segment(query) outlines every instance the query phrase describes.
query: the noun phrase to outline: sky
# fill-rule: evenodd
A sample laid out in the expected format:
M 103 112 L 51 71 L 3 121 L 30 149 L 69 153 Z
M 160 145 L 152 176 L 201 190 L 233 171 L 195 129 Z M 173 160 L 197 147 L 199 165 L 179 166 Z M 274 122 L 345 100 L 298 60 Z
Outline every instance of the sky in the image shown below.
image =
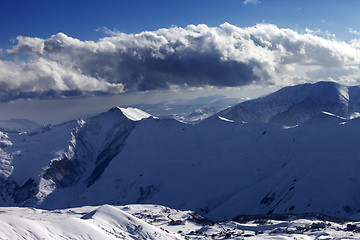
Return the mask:
M 316 1 L 302 0 L 271 0 L 146 1 L 136 0 L 128 1 L 116 0 L 92 1 L 44 0 L 31 1 L 5 0 L 1 2 L 0 29 L 0 119 L 17 118 L 26 118 L 43 123 L 56 123 L 80 116 L 105 110 L 113 106 L 157 102 L 184 97 L 189 98 L 220 93 L 232 97 L 253 97 L 270 92 L 282 87 L 306 82 L 333 81 L 349 85 L 360 85 L 360 23 L 358 19 L 360 0 L 320 0 Z

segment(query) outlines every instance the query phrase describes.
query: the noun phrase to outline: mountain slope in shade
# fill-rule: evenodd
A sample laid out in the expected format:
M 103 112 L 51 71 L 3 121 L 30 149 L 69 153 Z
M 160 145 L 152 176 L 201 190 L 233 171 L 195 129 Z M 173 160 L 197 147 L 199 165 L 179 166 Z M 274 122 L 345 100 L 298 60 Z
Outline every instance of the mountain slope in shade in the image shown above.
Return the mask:
M 2 132 L 0 136 L 1 145 L 0 160 L 1 179 L 0 186 L 0 202 L 2 206 L 28 206 L 52 209 L 90 205 L 142 203 L 155 203 L 178 209 L 187 209 L 194 210 L 212 219 L 229 219 L 242 214 L 287 214 L 316 212 L 336 217 L 359 218 L 360 204 L 360 166 L 359 162 L 360 118 L 346 119 L 331 112 L 320 112 L 307 121 L 295 127 L 286 127 L 270 123 L 232 122 L 222 118 L 211 118 L 194 125 L 190 125 L 169 119 L 156 119 L 137 110 L 131 109 L 114 108 L 109 111 L 88 119 L 74 121 L 54 126 L 48 126 L 26 133 L 19 134 Z M 323 103 L 331 101 L 322 99 Z
M 0 172 L 3 177 L 3 193 L 1 197 L 6 204 L 24 205 L 31 206 L 36 205 L 58 188 L 64 189 L 76 186 L 77 191 L 81 191 L 94 183 L 101 175 L 110 162 L 122 149 L 127 138 L 139 120 L 149 115 L 140 110 L 120 108 L 116 107 L 100 115 L 83 120 L 72 121 L 62 124 L 53 126 L 49 125 L 26 133 L 2 133 L 2 141 L 0 168 Z
M 286 128 L 270 124 L 245 124 L 216 121 L 190 126 L 171 121 L 165 121 L 149 119 L 136 127 L 127 141 L 127 145 L 111 163 L 104 173 L 102 178 L 79 196 L 78 200 L 71 203 L 75 206 L 92 203 L 99 204 L 103 202 L 122 203 L 157 203 L 176 208 L 195 210 L 213 219 L 229 219 L 239 214 L 290 213 L 318 212 L 340 217 L 352 217 L 360 208 L 360 195 L 356 188 L 360 183 L 358 161 L 357 157 L 360 152 L 357 144 L 360 140 L 357 133 L 360 129 L 360 123 L 358 119 L 347 121 L 323 112 L 304 125 L 294 128 Z M 111 186 L 116 191 L 100 191 Z M 49 198 L 50 202 L 61 196 L 54 195 L 54 199 Z
M 0 120 L 0 131 L 13 132 L 23 132 L 32 130 L 40 127 L 41 125 L 35 122 L 25 119 L 12 119 L 8 120 Z
M 352 114 L 360 111 L 360 90 L 359 86 L 348 87 L 334 82 L 319 82 L 314 84 L 304 84 L 290 87 L 286 87 L 272 94 L 259 98 L 240 103 L 217 114 L 217 116 L 221 116 L 234 121 L 257 122 L 270 122 L 279 124 L 292 126 L 301 123 L 310 119 L 322 111 L 329 112 L 342 117 L 348 117 Z

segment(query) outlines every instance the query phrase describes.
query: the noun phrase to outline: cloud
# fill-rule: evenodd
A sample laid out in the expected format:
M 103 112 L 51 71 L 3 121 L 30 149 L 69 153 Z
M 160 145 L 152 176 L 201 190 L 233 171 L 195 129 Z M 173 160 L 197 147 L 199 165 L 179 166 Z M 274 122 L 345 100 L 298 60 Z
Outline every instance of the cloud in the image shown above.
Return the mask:
M 254 4 L 255 5 L 260 3 L 260 0 L 244 0 L 243 3 L 245 5 L 250 4 Z
M 0 102 L 20 98 L 54 98 L 109 94 L 179 88 L 226 87 L 238 87 L 250 85 L 272 85 L 283 86 L 305 81 L 327 80 L 329 76 L 323 70 L 328 69 L 335 73 L 333 80 L 355 83 L 359 80 L 360 50 L 357 42 L 347 43 L 334 39 L 324 38 L 309 30 L 302 34 L 290 29 L 285 29 L 269 24 L 259 24 L 253 27 L 241 28 L 225 23 L 216 28 L 205 25 L 190 25 L 185 28 L 174 27 L 132 34 L 111 31 L 109 36 L 102 38 L 97 41 L 84 41 L 59 33 L 46 39 L 19 36 L 14 47 L 5 51 L 13 59 L 0 60 Z M 311 79 L 315 74 L 318 79 Z
M 351 28 L 349 28 L 349 33 L 355 34 L 356 35 L 360 35 L 360 32 Z
M 123 84 L 113 84 L 87 75 L 51 60 L 39 57 L 37 59 L 26 62 L 17 62 L 2 60 L 0 60 L 0 101 L 8 101 L 20 98 L 55 98 L 86 95 L 105 93 L 119 93 L 123 91 Z

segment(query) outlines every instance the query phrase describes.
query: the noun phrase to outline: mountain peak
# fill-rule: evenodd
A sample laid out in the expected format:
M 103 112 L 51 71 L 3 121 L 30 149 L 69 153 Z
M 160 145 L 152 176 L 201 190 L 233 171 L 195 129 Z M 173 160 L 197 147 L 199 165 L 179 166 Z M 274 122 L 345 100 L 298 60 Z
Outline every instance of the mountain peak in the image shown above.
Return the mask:
M 128 108 L 118 107 L 120 106 L 112 108 L 108 111 L 109 113 L 113 112 L 117 112 L 124 116 L 128 119 L 132 121 L 139 121 L 146 118 L 153 117 L 150 114 L 137 108 L 127 107 Z
M 127 118 L 133 121 L 137 121 L 141 120 L 145 118 L 151 117 L 152 115 L 139 109 L 130 107 L 126 108 L 117 107 Z
M 334 82 L 327 82 L 323 81 L 315 83 L 309 83 L 293 86 L 286 87 L 266 96 L 240 103 L 217 114 L 217 115 L 230 120 L 250 122 L 270 122 L 283 125 L 295 125 L 309 120 L 321 112 L 328 112 L 341 117 L 348 117 L 351 113 L 360 109 L 360 101 L 357 100 L 360 96 L 354 87 L 350 87 Z

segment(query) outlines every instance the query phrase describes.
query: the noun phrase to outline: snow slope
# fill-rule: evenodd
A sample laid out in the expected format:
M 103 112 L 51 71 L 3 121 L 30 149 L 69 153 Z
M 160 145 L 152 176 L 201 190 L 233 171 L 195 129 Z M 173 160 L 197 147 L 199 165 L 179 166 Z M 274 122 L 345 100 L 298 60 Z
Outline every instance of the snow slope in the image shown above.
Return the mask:
M 266 123 L 260 124 L 245 124 L 214 120 L 192 126 L 179 123 L 172 120 L 167 121 L 148 119 L 137 126 L 127 140 L 125 148 L 118 154 L 105 171 L 102 178 L 79 196 L 78 200 L 71 203 L 75 206 L 90 204 L 100 204 L 104 202 L 119 203 L 156 203 L 180 209 L 193 209 L 213 219 L 230 219 L 239 214 L 288 213 L 318 212 L 339 217 L 349 217 L 359 210 L 360 195 L 357 189 L 360 183 L 359 173 L 358 156 L 360 150 L 357 144 L 360 140 L 357 133 L 360 129 L 359 118 L 347 121 L 324 113 L 316 117 L 310 122 L 295 128 L 286 128 Z M 116 191 L 100 191 L 111 186 Z
M 270 122 L 279 124 L 292 126 L 309 120 L 317 114 L 323 111 L 329 112 L 344 117 L 348 117 L 355 114 L 360 111 L 360 90 L 359 86 L 348 87 L 334 82 L 318 82 L 314 84 L 304 84 L 290 87 L 286 87 L 272 94 L 259 98 L 240 103 L 217 114 L 217 116 L 221 116 L 234 121 L 257 122 Z
M 181 211 L 157 205 L 132 205 L 120 206 L 103 205 L 99 206 L 85 206 L 78 208 L 73 208 L 49 211 L 32 208 L 6 207 L 0 207 L 0 239 L 101 239 L 151 239 L 155 240 L 190 239 L 285 239 L 360 239 L 360 223 L 344 221 L 339 219 L 332 219 L 325 216 L 318 216 L 319 220 L 310 216 L 303 216 L 299 218 L 295 216 L 275 216 L 273 220 L 270 216 L 249 216 L 235 219 L 235 221 L 213 222 L 191 211 Z
M 20 132 L 29 131 L 36 128 L 40 127 L 40 124 L 34 122 L 26 119 L 11 119 L 9 120 L 0 120 L 0 131 L 13 132 Z
M 156 119 L 138 110 L 117 107 L 97 116 L 53 126 L 45 126 L 26 133 L 12 133 L 2 132 L 0 136 L 1 147 L 0 158 L 0 202 L 2 206 L 27 206 L 51 209 L 86 206 L 90 205 L 144 203 L 159 204 L 178 209 L 187 209 L 196 211 L 211 219 L 220 220 L 228 220 L 243 214 L 287 214 L 316 212 L 336 217 L 359 219 L 360 203 L 360 167 L 359 162 L 360 118 L 344 118 L 333 112 L 319 112 L 308 120 L 294 127 L 287 127 L 266 122 L 233 122 L 224 117 L 210 118 L 194 125 L 185 124 L 172 119 Z M 333 101 L 329 95 L 327 101 L 320 90 L 322 103 Z M 300 93 L 293 95 L 294 100 Z
M 184 239 L 175 233 L 168 233 L 129 214 L 116 207 L 107 205 L 96 207 L 85 207 L 51 211 L 42 210 L 31 208 L 0 208 L 0 239 L 94 239 L 160 239 L 168 240 L 173 239 Z
M 135 108 L 127 107 L 129 108 L 123 108 L 117 107 L 127 118 L 134 121 L 138 121 L 142 119 L 150 117 L 151 115 L 139 109 Z
M 75 185 L 74 192 L 78 192 L 90 185 L 98 179 L 113 158 L 124 147 L 124 142 L 136 124 L 138 120 L 150 116 L 140 110 L 119 108 L 112 108 L 108 112 L 83 120 L 72 121 L 62 124 L 53 126 L 49 125 L 25 133 L 3 133 L 1 151 L 0 172 L 2 176 L 3 185 L 2 189 L 7 192 L 1 195 L 5 205 L 24 205 L 31 206 L 39 204 L 50 194 L 58 188 L 70 188 Z

